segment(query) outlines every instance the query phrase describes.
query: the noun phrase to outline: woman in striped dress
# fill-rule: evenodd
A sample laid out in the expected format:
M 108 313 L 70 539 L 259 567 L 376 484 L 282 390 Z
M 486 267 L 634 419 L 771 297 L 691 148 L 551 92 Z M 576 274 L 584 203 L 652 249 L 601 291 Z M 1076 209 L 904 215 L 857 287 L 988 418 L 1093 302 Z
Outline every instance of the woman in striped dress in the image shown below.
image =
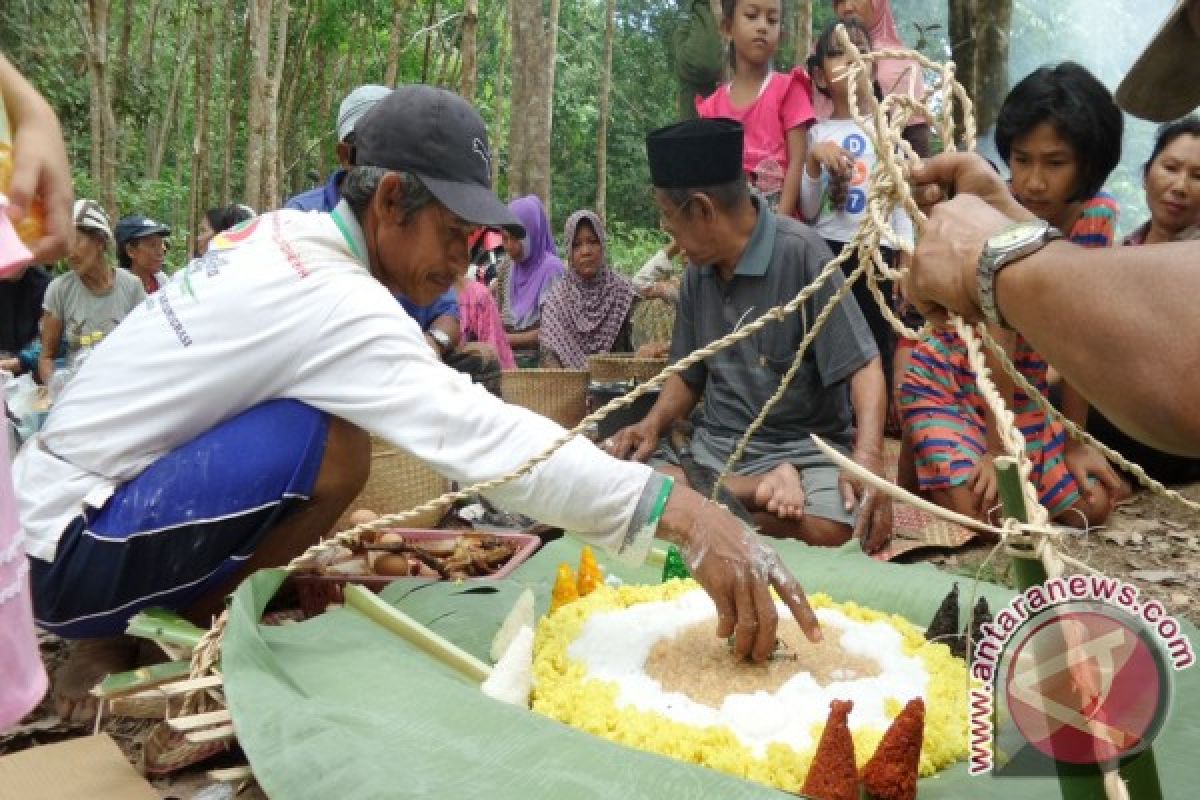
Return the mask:
M 1026 208 L 1064 232 L 1071 241 L 1084 247 L 1107 247 L 1113 243 L 1119 210 L 1115 199 L 1100 188 L 1120 158 L 1122 117 L 1107 89 L 1083 67 L 1069 62 L 1037 70 L 1012 89 L 999 114 L 996 131 L 997 150 L 1011 168 L 1013 193 Z M 978 519 L 994 518 L 998 500 L 993 457 L 1004 453 L 1001 438 L 969 367 L 965 344 L 953 331 L 937 331 L 916 346 L 899 392 L 906 444 L 910 445 L 919 488 L 939 504 Z M 1033 466 L 1032 480 L 1046 509 L 1058 522 L 1086 528 L 1104 523 L 1124 489 L 1120 478 L 1096 450 L 1068 438 L 1062 425 L 1049 418 L 1038 403 L 1010 381 L 990 355 L 987 360 L 998 389 L 1014 413 Z M 1003 346 L 1020 373 L 1044 395 L 1047 391 L 1048 365 L 1019 334 L 993 327 L 990 332 Z M 1063 413 L 1077 423 L 1086 418 L 1087 404 L 1068 386 L 1064 385 Z

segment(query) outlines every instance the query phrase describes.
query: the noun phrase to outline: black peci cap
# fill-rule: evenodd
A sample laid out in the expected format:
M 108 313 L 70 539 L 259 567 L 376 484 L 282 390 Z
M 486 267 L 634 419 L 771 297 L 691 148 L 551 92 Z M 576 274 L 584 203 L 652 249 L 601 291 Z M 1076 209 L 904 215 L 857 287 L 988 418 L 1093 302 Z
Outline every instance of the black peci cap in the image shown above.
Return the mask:
M 491 156 L 484 122 L 472 106 L 454 92 L 423 85 L 410 85 L 397 88 L 381 100 L 355 124 L 355 163 L 409 172 L 421 180 L 438 200 L 457 216 L 470 223 L 506 229 L 518 236 L 524 236 L 524 227 L 491 190 Z
M 727 118 L 707 118 L 689 120 L 656 130 L 647 136 L 646 144 L 652 183 L 657 189 L 691 189 L 722 185 L 736 180 L 742 174 L 744 129 L 740 123 Z

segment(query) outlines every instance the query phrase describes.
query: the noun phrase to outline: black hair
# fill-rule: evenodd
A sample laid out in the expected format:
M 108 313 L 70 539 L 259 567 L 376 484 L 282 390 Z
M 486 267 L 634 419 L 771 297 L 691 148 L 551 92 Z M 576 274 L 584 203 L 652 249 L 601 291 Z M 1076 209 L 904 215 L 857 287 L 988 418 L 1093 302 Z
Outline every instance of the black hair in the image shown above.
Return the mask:
M 730 25 L 732 25 L 737 6 L 741 0 L 721 0 L 721 5 L 722 21 Z M 736 51 L 733 43 L 731 40 L 728 46 L 728 60 L 730 68 L 736 68 Z M 780 13 L 781 39 L 783 31 L 783 21 L 786 17 L 785 10 L 785 0 L 780 0 Z
M 345 177 L 341 186 L 341 194 L 357 217 L 361 220 L 382 179 L 393 170 L 374 166 L 355 166 L 350 169 Z M 403 190 L 402 212 L 406 218 L 433 202 L 435 198 L 426 186 L 415 175 L 397 170 Z
M 1150 156 L 1143 168 L 1143 175 L 1147 173 L 1153 163 L 1172 142 L 1184 135 L 1200 136 L 1200 117 L 1195 114 L 1191 114 L 1176 120 L 1162 125 L 1158 129 L 1154 146 Z
M 1110 92 L 1089 70 L 1074 62 L 1067 61 L 1039 68 L 1015 85 L 1006 98 L 998 114 L 995 133 L 996 148 L 1005 163 L 1009 164 L 1013 141 L 1028 134 L 1041 123 L 1048 123 L 1073 148 L 1078 166 L 1077 184 L 1068 201 L 1077 202 L 1090 198 L 1099 192 L 1120 159 L 1123 128 L 1123 117 Z
M 119 267 L 132 270 L 132 260 L 127 251 L 127 247 L 131 244 L 135 243 L 139 240 L 135 238 L 122 241 L 116 242 L 116 248 Z
M 232 204 L 227 206 L 211 208 L 205 212 L 205 217 L 214 234 L 222 232 L 231 228 L 254 217 L 254 213 L 249 207 L 238 204 Z
M 750 196 L 749 186 L 744 176 L 740 176 L 732 181 L 714 186 L 678 189 L 663 189 L 664 193 L 674 206 L 681 209 L 684 216 L 690 216 L 689 202 L 696 194 L 702 194 L 708 197 L 716 206 L 725 211 L 734 211 L 741 205 L 749 200 Z
M 815 44 L 813 54 L 807 59 L 807 66 L 810 76 L 818 68 L 823 69 L 824 59 L 833 54 L 841 53 L 839 41 L 836 36 L 837 27 L 841 25 L 845 27 L 848 35 L 860 32 L 867 45 L 868 52 L 873 48 L 872 38 L 864 23 L 856 17 L 851 17 L 844 20 L 835 20 L 829 23 L 823 31 Z M 872 80 L 872 90 L 878 100 L 882 101 L 883 95 L 877 81 Z M 813 82 L 819 91 L 827 97 L 831 96 L 828 86 L 820 86 Z M 825 75 L 826 83 L 830 82 L 831 76 Z

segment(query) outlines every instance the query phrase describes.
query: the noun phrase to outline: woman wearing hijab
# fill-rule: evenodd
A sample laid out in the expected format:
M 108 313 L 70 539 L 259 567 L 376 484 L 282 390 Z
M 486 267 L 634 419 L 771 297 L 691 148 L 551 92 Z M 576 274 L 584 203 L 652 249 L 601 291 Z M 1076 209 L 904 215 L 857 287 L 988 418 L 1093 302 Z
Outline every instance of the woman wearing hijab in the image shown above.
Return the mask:
M 571 215 L 566 224 L 564 241 L 568 243 L 569 272 L 550 291 L 545 304 L 540 337 L 541 366 L 555 368 L 584 369 L 588 368 L 588 356 L 599 353 L 631 351 L 630 318 L 636 292 L 630 281 L 612 270 L 607 261 L 605 230 L 598 216 L 593 211 L 581 210 Z
M 520 367 L 532 367 L 538 365 L 538 348 L 542 306 L 552 285 L 565 271 L 557 254 L 546 211 L 539 198 L 529 195 L 513 200 L 508 206 L 526 230 L 525 239 L 518 239 L 505 232 L 504 245 L 507 257 L 499 269 L 495 292 L 510 346 Z
M 840 20 L 852 16 L 856 17 L 867 27 L 873 50 L 898 49 L 910 49 L 902 39 L 891 8 L 891 0 L 833 0 L 834 13 Z M 925 90 L 923 69 L 919 63 L 910 59 L 888 59 L 875 62 L 876 80 L 884 95 L 907 95 L 919 100 L 923 98 Z M 922 158 L 930 155 L 930 131 L 928 122 L 916 116 L 904 130 L 904 137 Z M 828 119 L 832 109 L 831 100 L 814 87 L 813 98 L 814 110 L 819 121 Z

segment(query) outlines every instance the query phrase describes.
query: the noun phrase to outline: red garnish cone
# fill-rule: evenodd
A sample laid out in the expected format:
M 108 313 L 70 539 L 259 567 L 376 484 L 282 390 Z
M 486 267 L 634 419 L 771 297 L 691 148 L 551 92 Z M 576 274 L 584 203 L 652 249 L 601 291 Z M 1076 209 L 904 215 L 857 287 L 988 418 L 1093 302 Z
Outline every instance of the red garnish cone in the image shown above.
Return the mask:
M 801 793 L 816 800 L 858 800 L 858 775 L 855 763 L 854 744 L 848 725 L 848 716 L 854 704 L 850 701 L 834 700 L 831 704 L 828 718 Z
M 925 708 L 923 698 L 917 697 L 910 701 L 892 723 L 863 772 L 863 784 L 868 797 L 874 800 L 915 800 L 917 793 L 917 784 L 920 756 L 923 739 Z

